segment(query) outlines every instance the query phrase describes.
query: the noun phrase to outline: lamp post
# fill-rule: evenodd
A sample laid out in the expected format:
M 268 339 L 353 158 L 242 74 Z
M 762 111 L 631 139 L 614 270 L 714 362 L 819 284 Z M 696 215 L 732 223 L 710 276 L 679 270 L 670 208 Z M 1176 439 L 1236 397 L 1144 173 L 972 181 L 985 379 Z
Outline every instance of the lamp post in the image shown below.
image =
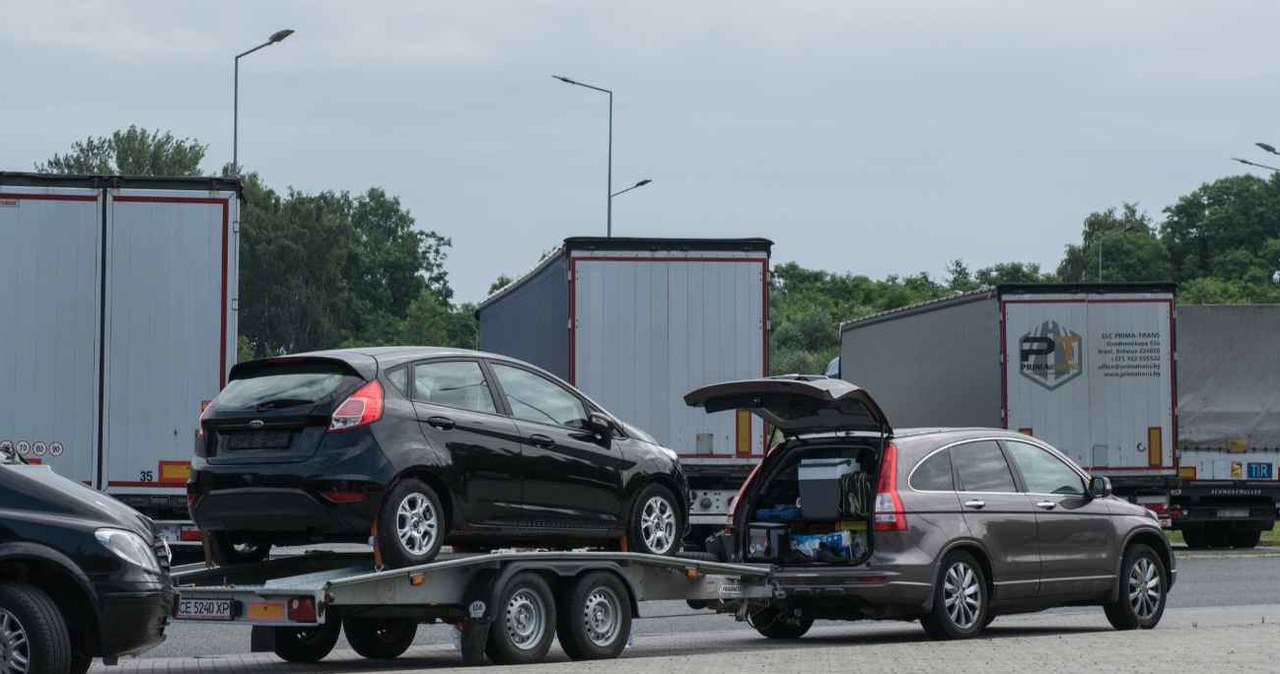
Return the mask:
M 607 181 L 607 237 L 611 237 L 612 228 L 611 224 L 612 204 L 612 199 L 614 195 L 612 191 L 612 128 L 613 94 L 612 90 L 576 81 L 567 77 L 556 75 L 552 77 L 564 83 L 585 88 L 604 93 L 608 95 L 608 156 Z M 634 189 L 638 185 L 628 189 Z
M 610 198 L 615 197 L 630 191 L 644 186 L 649 184 L 653 181 L 649 179 L 642 179 L 633 185 L 610 195 Z
M 232 167 L 235 174 L 239 176 L 238 151 L 238 72 L 239 60 L 243 57 L 266 47 L 282 41 L 295 32 L 291 29 L 278 30 L 270 36 L 267 41 L 235 56 L 234 63 L 233 90 L 233 156 Z
M 1240 158 L 1233 158 L 1234 161 L 1249 166 L 1280 172 L 1280 168 L 1254 162 Z

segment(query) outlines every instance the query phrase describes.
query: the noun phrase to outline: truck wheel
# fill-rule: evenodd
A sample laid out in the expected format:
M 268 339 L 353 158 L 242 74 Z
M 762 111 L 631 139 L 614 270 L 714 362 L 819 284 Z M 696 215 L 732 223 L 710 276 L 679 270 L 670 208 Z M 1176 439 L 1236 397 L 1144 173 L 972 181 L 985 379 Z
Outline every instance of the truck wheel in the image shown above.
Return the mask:
M 418 627 L 418 622 L 408 619 L 368 619 L 348 618 L 343 622 L 346 638 L 354 651 L 366 659 L 385 660 L 395 659 L 404 653 L 414 641 Z
M 214 562 L 220 566 L 254 563 L 265 560 L 270 552 L 271 544 L 266 542 L 253 540 L 243 535 L 239 535 L 224 531 L 206 532 Z
M 431 487 L 420 480 L 409 478 L 400 481 L 385 495 L 378 519 L 378 542 L 385 564 L 390 568 L 400 568 L 428 563 L 434 559 L 441 549 L 445 532 L 445 513 L 435 492 Z
M 1231 546 L 1231 531 L 1227 526 L 1223 525 L 1206 527 L 1206 539 L 1210 548 L 1227 548 Z
M 1133 544 L 1126 550 L 1122 564 L 1116 601 L 1104 606 L 1106 616 L 1116 630 L 1152 629 L 1160 622 L 1165 606 L 1167 594 L 1165 569 L 1162 561 L 1150 547 L 1142 544 Z
M 1208 542 L 1204 530 L 1197 528 L 1189 528 L 1182 531 L 1184 540 L 1189 549 L 1196 550 L 1204 549 L 1208 547 Z
M 557 607 L 559 640 L 564 651 L 573 661 L 617 658 L 627 646 L 632 626 L 632 612 L 629 593 L 624 583 L 614 574 L 607 572 L 593 572 L 585 575 L 568 586 Z
M 541 661 L 549 649 L 555 636 L 556 610 L 553 596 L 545 580 L 535 573 L 521 572 L 512 577 L 502 590 L 496 609 L 497 615 L 490 628 L 490 633 L 485 652 L 494 663 L 504 665 L 530 664 Z
M 335 619 L 324 624 L 305 628 L 275 627 L 274 652 L 279 658 L 292 663 L 311 663 L 318 662 L 329 654 L 335 646 L 341 633 L 341 623 Z
M 929 637 L 937 640 L 961 639 L 975 636 L 983 630 L 985 614 L 988 610 L 988 590 L 982 568 L 970 553 L 956 550 L 944 557 L 934 591 L 933 609 L 920 621 Z
M 24 584 L 2 584 L 0 588 L 0 672 L 24 672 L 28 674 L 62 674 L 68 671 L 71 664 L 71 643 L 66 623 L 58 608 L 47 594 L 33 586 Z
M 636 552 L 660 555 L 672 555 L 679 552 L 684 525 L 681 512 L 671 491 L 659 484 L 651 484 L 640 492 L 633 505 L 628 530 L 630 548 Z
M 1250 530 L 1239 530 L 1231 532 L 1231 542 L 1233 547 L 1242 549 L 1253 548 L 1257 546 L 1260 540 L 1262 531 L 1258 529 L 1252 529 Z
M 765 609 L 749 615 L 748 622 L 758 633 L 767 638 L 781 640 L 792 640 L 801 638 L 811 629 L 814 619 L 794 615 L 794 613 L 782 607 L 771 606 Z

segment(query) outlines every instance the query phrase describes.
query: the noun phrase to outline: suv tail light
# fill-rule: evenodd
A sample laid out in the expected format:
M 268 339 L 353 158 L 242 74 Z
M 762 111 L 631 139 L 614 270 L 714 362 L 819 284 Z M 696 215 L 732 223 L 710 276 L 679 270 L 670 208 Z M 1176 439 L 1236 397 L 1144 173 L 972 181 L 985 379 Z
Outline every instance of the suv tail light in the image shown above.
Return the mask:
M 376 379 L 364 385 L 339 405 L 332 415 L 329 428 L 330 432 L 346 430 L 363 426 L 376 422 L 382 417 L 383 407 L 383 389 Z
M 896 486 L 897 462 L 897 447 L 892 443 L 888 443 L 882 459 L 876 494 L 873 531 L 907 531 L 907 523 L 902 503 Z

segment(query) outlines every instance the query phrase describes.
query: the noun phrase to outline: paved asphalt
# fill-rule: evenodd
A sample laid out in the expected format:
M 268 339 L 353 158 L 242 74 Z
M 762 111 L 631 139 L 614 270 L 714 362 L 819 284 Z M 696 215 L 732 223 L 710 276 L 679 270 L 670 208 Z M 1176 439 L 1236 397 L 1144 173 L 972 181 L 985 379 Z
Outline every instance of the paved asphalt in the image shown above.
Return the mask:
M 1179 580 L 1170 597 L 1169 609 L 1191 609 L 1205 607 L 1243 607 L 1253 605 L 1280 605 L 1280 548 L 1268 551 L 1178 552 Z M 636 622 L 634 632 L 639 641 L 681 639 L 702 633 L 709 639 L 713 634 L 740 632 L 749 637 L 756 636 L 750 628 L 734 622 L 731 617 L 690 610 L 683 602 L 653 602 L 641 605 L 641 619 Z M 144 655 L 144 659 L 218 656 L 249 653 L 249 627 L 176 623 L 169 627 L 167 642 Z M 1067 620 L 1101 618 L 1101 610 L 1094 608 L 1057 609 L 1041 616 L 1017 617 L 1018 624 L 1034 629 L 1038 618 L 1048 625 Z M 830 628 L 853 633 L 879 633 L 892 626 L 893 632 L 909 639 L 920 628 L 907 623 L 865 623 L 849 624 L 829 623 Z M 452 627 L 431 624 L 420 629 L 416 645 L 449 645 Z M 348 649 L 344 639 L 337 649 Z

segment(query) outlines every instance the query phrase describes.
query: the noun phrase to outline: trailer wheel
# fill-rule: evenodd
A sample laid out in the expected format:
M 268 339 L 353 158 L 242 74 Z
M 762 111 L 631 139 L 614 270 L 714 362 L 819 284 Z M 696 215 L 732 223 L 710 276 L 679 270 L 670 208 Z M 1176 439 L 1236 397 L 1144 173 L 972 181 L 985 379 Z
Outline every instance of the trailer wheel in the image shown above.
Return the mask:
M 25 672 L 29 674 L 61 674 L 68 671 L 71 664 L 72 652 L 70 639 L 65 620 L 56 605 L 46 593 L 34 586 L 23 584 L 2 584 L 0 588 L 0 672 Z
M 528 664 L 539 662 L 544 658 L 555 636 L 556 610 L 554 599 L 549 586 L 543 578 L 533 572 L 522 572 L 513 576 L 501 591 L 485 652 L 494 663 L 505 665 Z
M 1199 528 L 1188 528 L 1182 530 L 1183 538 L 1189 549 L 1196 550 L 1204 549 L 1208 547 L 1208 541 L 1205 532 Z
M 633 620 L 630 597 L 627 587 L 616 575 L 606 572 L 593 572 L 585 575 L 566 587 L 558 606 L 558 637 L 563 650 L 573 661 L 617 658 L 622 653 L 629 639 Z
M 383 660 L 395 659 L 404 653 L 414 641 L 418 627 L 418 622 L 408 619 L 371 619 L 349 618 L 343 622 L 345 635 L 353 650 L 366 659 Z
M 274 652 L 279 658 L 292 663 L 314 663 L 326 657 L 334 648 L 341 633 L 341 623 L 335 619 L 324 624 L 305 628 L 275 627 Z
M 1259 543 L 1262 531 L 1258 529 L 1251 529 L 1247 530 L 1238 530 L 1231 532 L 1230 539 L 1233 547 L 1242 549 L 1256 547 Z

